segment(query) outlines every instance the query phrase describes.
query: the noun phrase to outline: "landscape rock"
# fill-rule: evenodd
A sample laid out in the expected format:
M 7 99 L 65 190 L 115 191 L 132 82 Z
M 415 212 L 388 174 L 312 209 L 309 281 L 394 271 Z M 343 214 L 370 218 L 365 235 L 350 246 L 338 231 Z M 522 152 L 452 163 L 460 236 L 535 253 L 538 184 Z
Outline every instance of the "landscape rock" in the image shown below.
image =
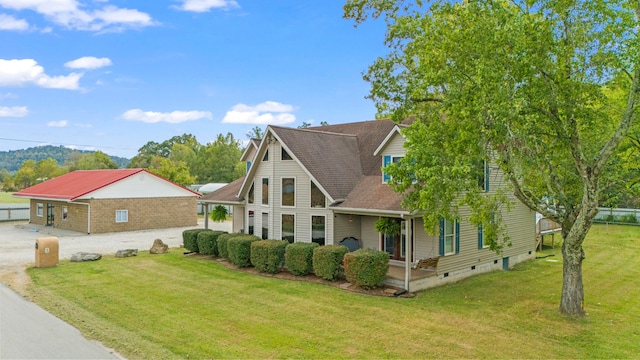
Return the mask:
M 125 249 L 123 250 L 118 250 L 116 253 L 115 257 L 119 258 L 123 258 L 128 257 L 137 256 L 138 249 Z
M 150 250 L 150 254 L 163 254 L 168 252 L 168 245 L 164 243 L 161 239 L 155 239 L 153 244 Z
M 102 259 L 102 255 L 98 253 L 94 253 L 78 252 L 79 253 L 74 253 L 71 257 L 70 262 L 75 262 L 94 261 Z

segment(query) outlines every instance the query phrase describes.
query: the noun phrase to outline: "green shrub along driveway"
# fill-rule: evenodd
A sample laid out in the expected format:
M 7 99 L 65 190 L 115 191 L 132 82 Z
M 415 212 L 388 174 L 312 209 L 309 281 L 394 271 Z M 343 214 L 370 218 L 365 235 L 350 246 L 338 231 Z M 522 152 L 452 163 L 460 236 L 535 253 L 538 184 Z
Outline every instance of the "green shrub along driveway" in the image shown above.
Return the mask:
M 375 297 L 344 291 L 336 287 L 265 277 L 230 269 L 207 256 L 184 256 L 181 249 L 172 249 L 168 255 L 151 255 L 142 251 L 138 257 L 119 259 L 108 256 L 97 262 L 71 263 L 64 261 L 56 268 L 27 270 L 33 281 L 27 295 L 41 306 L 80 329 L 85 336 L 98 340 L 129 358 L 500 358 L 638 358 L 640 354 L 640 286 L 640 228 L 608 226 L 595 226 L 586 240 L 584 272 L 587 318 L 582 320 L 567 319 L 558 313 L 562 276 L 562 260 L 558 249 L 546 249 L 541 255 L 556 255 L 519 265 L 513 271 L 489 273 L 419 293 L 413 298 Z

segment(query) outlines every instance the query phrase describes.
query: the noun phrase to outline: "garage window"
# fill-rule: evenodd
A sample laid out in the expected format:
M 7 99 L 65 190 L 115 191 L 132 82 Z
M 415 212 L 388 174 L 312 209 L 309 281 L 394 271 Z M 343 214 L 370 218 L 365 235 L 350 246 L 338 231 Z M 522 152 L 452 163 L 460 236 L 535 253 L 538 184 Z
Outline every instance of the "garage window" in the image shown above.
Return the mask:
M 36 216 L 41 217 L 43 217 L 43 203 L 37 203 L 36 214 Z
M 116 223 L 128 222 L 128 210 L 116 210 Z

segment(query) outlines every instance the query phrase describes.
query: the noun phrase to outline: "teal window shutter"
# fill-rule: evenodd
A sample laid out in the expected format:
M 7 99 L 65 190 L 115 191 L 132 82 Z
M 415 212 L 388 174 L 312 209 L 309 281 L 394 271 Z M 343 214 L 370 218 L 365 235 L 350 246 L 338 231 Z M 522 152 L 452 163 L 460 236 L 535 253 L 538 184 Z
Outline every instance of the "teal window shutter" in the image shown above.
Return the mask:
M 390 176 L 385 172 L 384 173 L 384 168 L 391 163 L 391 156 L 387 155 L 383 157 L 383 180 L 384 182 L 388 182 L 390 180 Z
M 489 190 L 489 172 L 490 170 L 488 161 L 485 161 L 485 192 L 488 192 Z
M 455 252 L 456 254 L 460 252 L 460 226 L 459 221 L 457 218 L 455 221 Z
M 483 226 L 482 224 L 478 226 L 478 249 L 482 249 L 484 246 L 484 237 L 483 230 Z
M 439 254 L 440 256 L 444 256 L 444 240 L 445 222 L 444 218 L 442 218 L 440 219 L 439 230 Z

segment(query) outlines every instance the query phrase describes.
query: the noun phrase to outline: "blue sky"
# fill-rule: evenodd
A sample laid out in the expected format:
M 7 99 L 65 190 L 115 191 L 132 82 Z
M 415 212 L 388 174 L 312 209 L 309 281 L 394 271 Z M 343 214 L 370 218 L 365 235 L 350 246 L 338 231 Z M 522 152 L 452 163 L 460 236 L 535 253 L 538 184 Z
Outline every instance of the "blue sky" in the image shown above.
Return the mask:
M 184 133 L 194 134 L 201 144 L 214 140 L 217 134 L 231 132 L 237 139 L 247 140 L 246 133 L 257 125 L 264 129 L 269 124 L 297 127 L 306 121 L 318 126 L 322 120 L 332 124 L 374 119 L 375 105 L 365 98 L 370 87 L 360 75 L 377 57 L 386 53 L 383 43 L 384 27 L 383 22 L 369 22 L 354 29 L 353 22 L 342 18 L 343 0 L 333 0 L 0 0 L 0 150 L 4 151 L 46 144 L 62 145 L 83 149 L 97 149 L 113 155 L 131 157 L 148 141 L 162 141 Z

